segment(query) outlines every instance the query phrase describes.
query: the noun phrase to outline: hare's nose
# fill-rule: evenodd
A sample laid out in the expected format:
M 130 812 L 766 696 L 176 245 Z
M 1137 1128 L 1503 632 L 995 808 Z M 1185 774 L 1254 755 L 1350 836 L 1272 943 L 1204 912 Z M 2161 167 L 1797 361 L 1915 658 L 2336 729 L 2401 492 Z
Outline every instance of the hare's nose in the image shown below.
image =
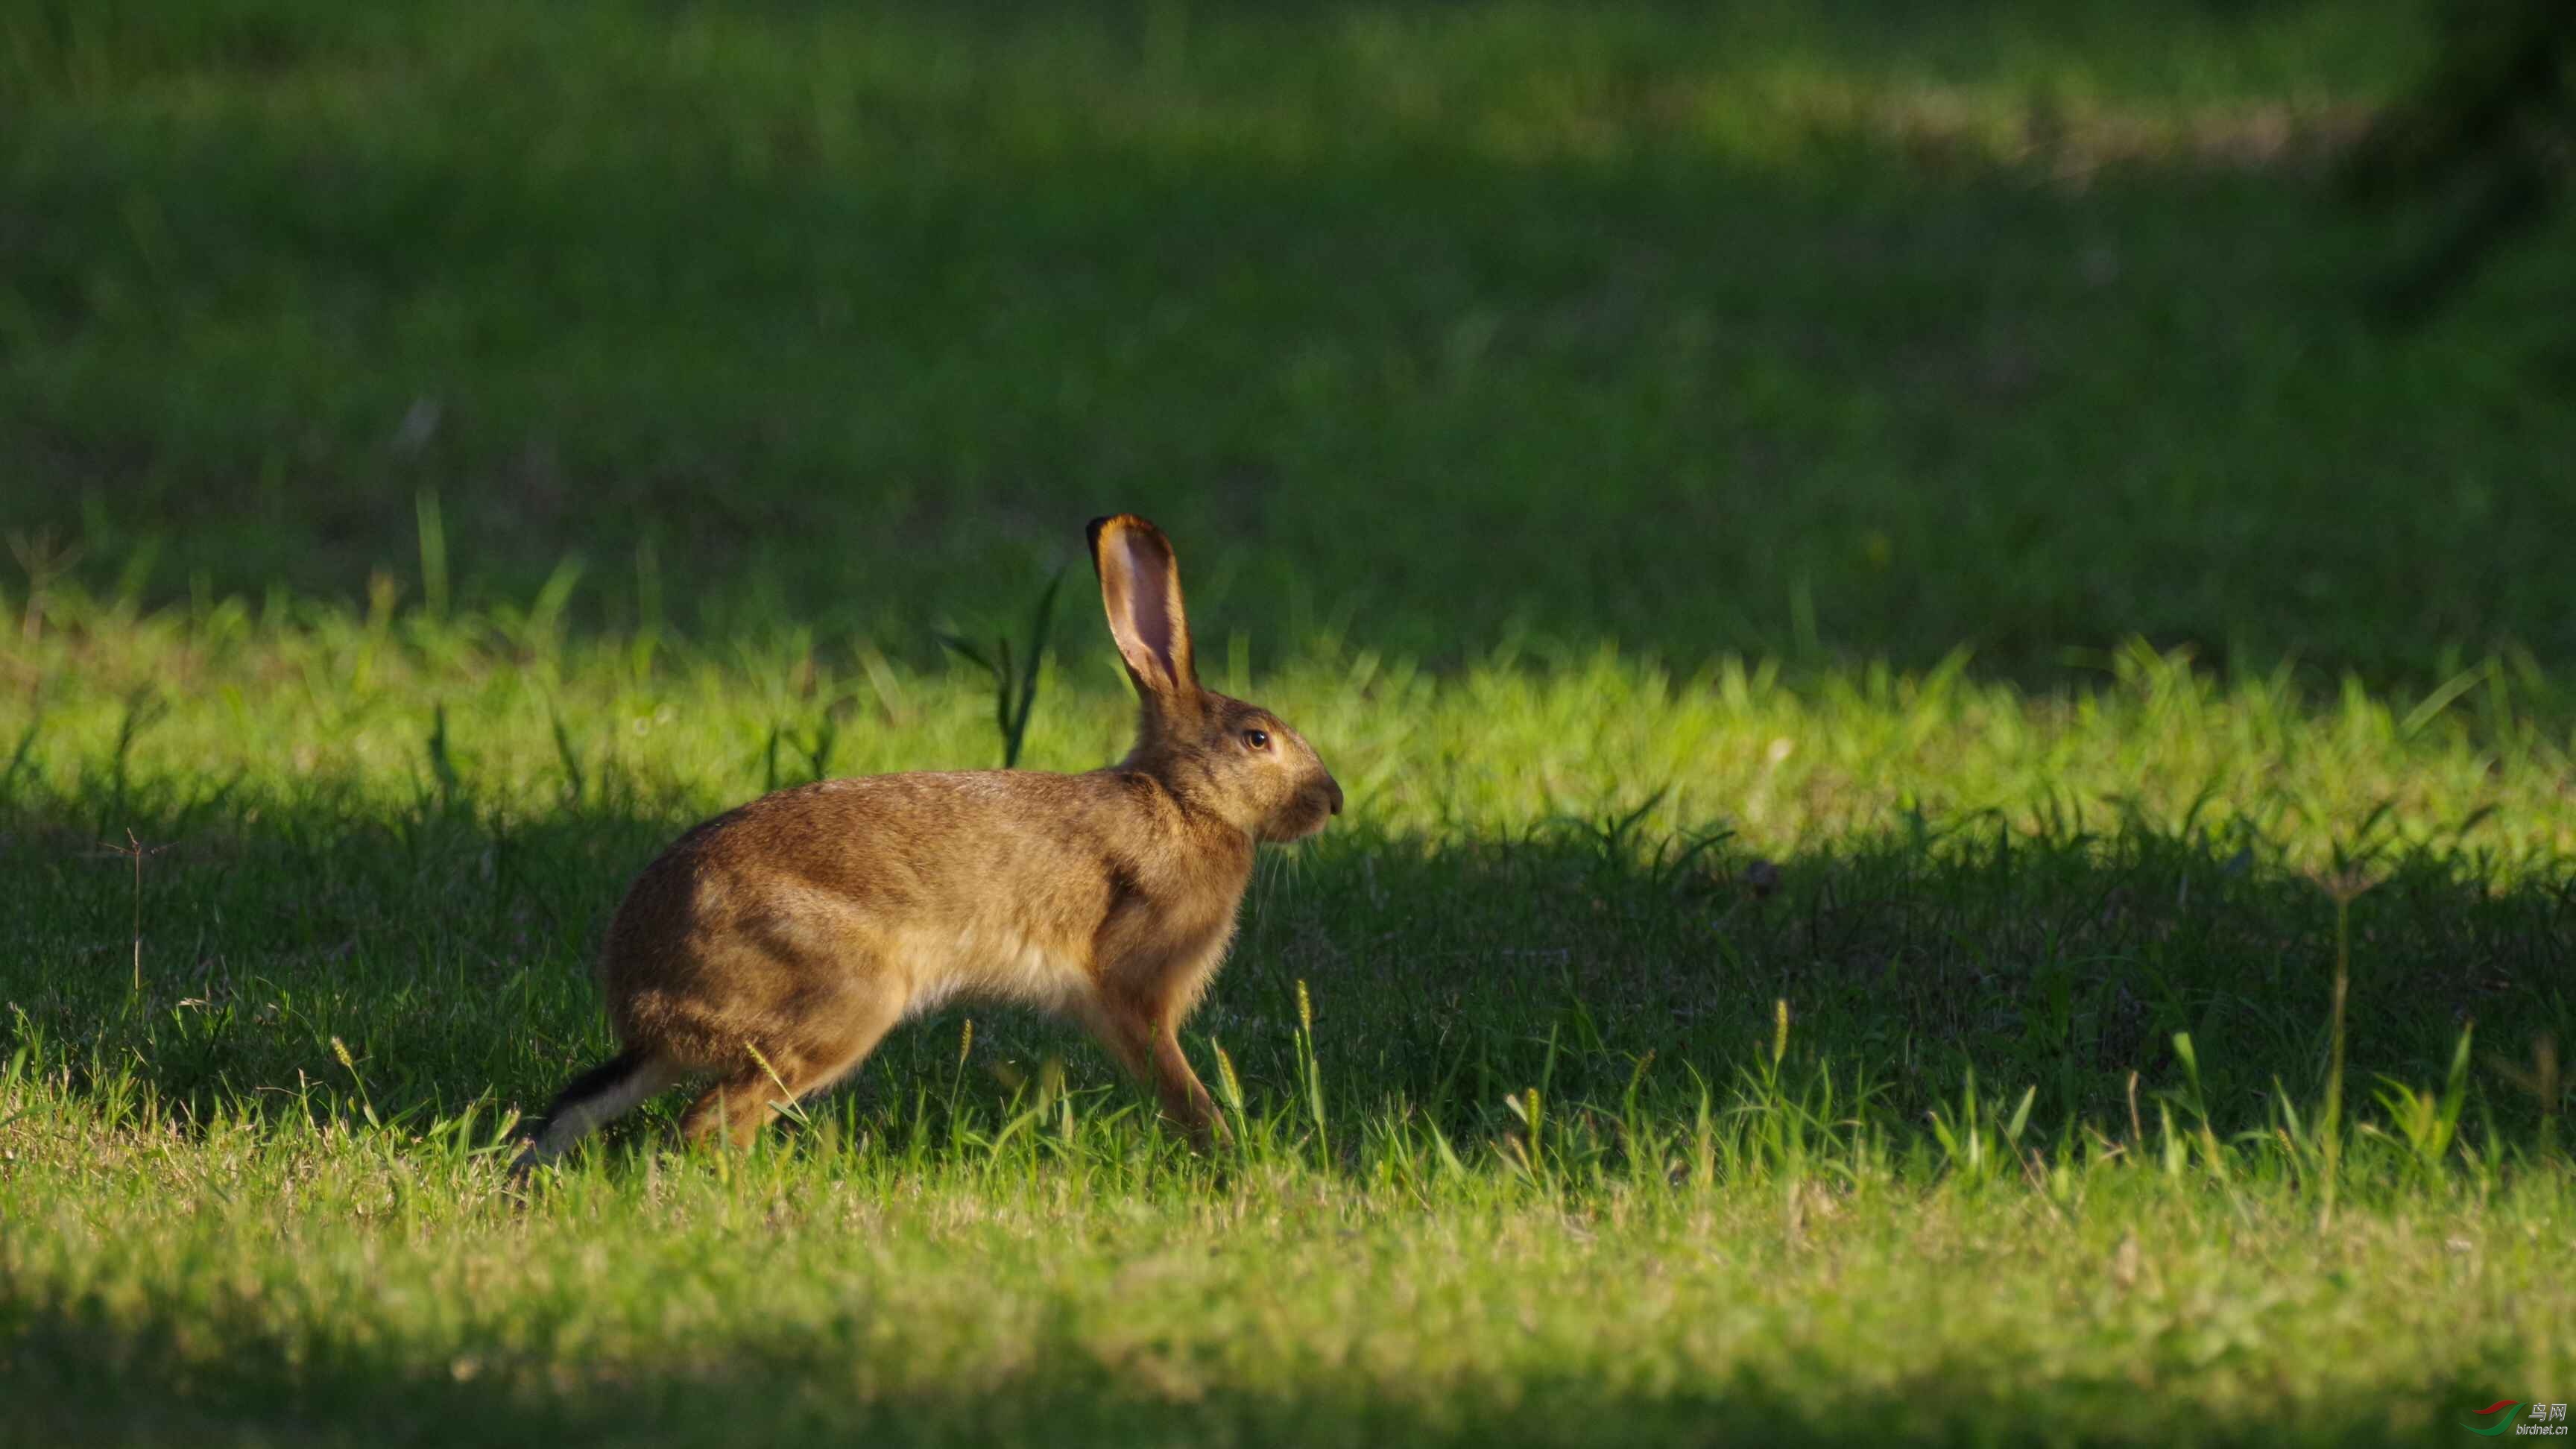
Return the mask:
M 1329 798 L 1330 812 L 1337 817 L 1343 811 L 1344 795 L 1337 782 L 1328 778 L 1326 784 Z

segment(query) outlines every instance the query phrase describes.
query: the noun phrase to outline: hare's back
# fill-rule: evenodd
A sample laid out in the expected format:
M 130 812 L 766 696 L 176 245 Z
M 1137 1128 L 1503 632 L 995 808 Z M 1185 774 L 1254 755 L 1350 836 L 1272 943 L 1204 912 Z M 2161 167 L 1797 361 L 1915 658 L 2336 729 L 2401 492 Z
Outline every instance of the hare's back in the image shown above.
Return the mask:
M 1101 866 L 1113 830 L 1087 777 L 993 771 L 891 775 L 819 782 L 772 793 L 698 826 L 669 847 L 633 883 L 611 927 L 601 966 L 613 996 L 622 984 L 695 978 L 742 955 L 848 965 L 852 956 L 909 957 L 938 943 L 976 944 L 1011 957 L 1077 958 L 1108 905 L 1114 885 Z

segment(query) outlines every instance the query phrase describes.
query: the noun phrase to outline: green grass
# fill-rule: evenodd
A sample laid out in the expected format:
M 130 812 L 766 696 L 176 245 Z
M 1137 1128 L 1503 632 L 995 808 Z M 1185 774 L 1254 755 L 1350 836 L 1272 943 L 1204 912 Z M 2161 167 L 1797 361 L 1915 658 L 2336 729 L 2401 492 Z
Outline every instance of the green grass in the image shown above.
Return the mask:
M 1982 669 L 2032 681 L 2133 636 L 2264 670 L 2281 661 L 2425 689 L 2493 652 L 2576 653 L 2576 599 L 2555 542 L 2576 532 L 2576 430 L 2557 379 L 2524 365 L 2574 300 L 2544 238 L 2424 336 L 2377 336 L 2362 305 L 2400 229 L 2349 217 L 2317 183 L 2317 157 L 2414 72 L 2428 33 L 2411 5 L 2254 3 L 1781 6 L 1358 5 L 880 6 L 417 3 L 350 8 L 301 0 L 56 0 L 0 17 L 0 177 L 12 199 L 0 216 L 0 526 L 49 530 L 97 589 L 128 575 L 155 602 L 288 586 L 359 600 L 377 572 L 420 600 L 415 495 L 437 489 L 458 599 L 523 602 L 569 557 L 584 564 L 572 620 L 616 627 L 665 616 L 719 633 L 784 615 L 920 652 L 927 617 L 982 614 L 988 585 L 1074 558 L 1063 518 L 1134 506 L 1185 541 L 1202 597 L 1275 650 L 1345 629 L 1381 651 L 1443 664 L 1478 655 L 1508 630 L 1656 653 L 1687 669 L 1720 653 L 1932 664 L 1965 643 Z
M 1711 1191 L 1640 1184 L 1572 1196 L 1495 1182 L 1357 1183 L 1286 1166 L 1244 1170 L 1223 1185 L 1143 1165 L 1100 1133 L 991 1156 L 966 1143 L 923 1171 L 838 1149 L 713 1169 L 642 1164 L 576 1176 L 528 1213 L 489 1200 L 490 1162 L 360 1129 L 278 1134 L 223 1127 L 167 1152 L 151 1131 L 20 1133 L 8 1265 L 21 1290 L 6 1309 L 18 1426 L 30 1435 L 208 1442 L 512 1442 L 607 1434 L 627 1443 L 729 1443 L 820 1434 L 925 1442 L 1263 1443 L 1669 1441 L 2436 1443 L 2507 1384 L 2564 1381 L 2564 1179 L 2403 1203 L 2318 1234 L 2308 1207 L 2274 1185 L 2215 1191 L 2126 1169 L 2076 1171 L 2062 1189 L 1892 1186 L 1870 1175 Z
M 2374 332 L 2360 303 L 2405 226 L 2355 221 L 2318 184 L 2326 157 L 2417 62 L 2420 18 L 2394 5 L 1503 5 L 986 7 L 85 0 L 0 12 L 0 758 L 0 1442 L 1288 1442 L 2406 1443 L 2458 1438 L 2466 1410 L 2576 1383 L 2561 1050 L 2576 1039 L 2575 414 L 2533 355 L 2567 307 L 2537 246 L 2420 334 Z M 1276 707 L 1313 738 L 1351 794 L 1347 815 L 1258 874 L 1234 957 L 1184 1044 L 1242 1123 L 1239 1147 L 1193 1159 L 1077 1033 L 1021 1014 L 962 1007 L 900 1029 L 854 1081 L 744 1160 L 666 1155 L 675 1100 L 612 1130 L 519 1202 L 499 1180 L 506 1127 L 609 1046 L 586 967 L 625 880 L 696 818 L 809 776 L 1000 762 L 990 675 L 937 641 L 1024 636 L 1049 572 L 1071 562 L 1019 762 L 1080 770 L 1119 752 L 1131 713 L 1074 541 L 1108 507 L 1150 511 L 1177 537 L 1209 683 Z
M 2318 709 L 2273 680 L 2224 684 L 2140 652 L 2102 689 L 2040 697 L 1960 675 L 1844 678 L 1804 693 L 1733 665 L 1685 680 L 1612 658 L 1483 664 L 1445 678 L 1350 655 L 1217 676 L 1301 720 L 1353 788 L 1350 814 L 1256 882 L 1241 946 L 1186 1043 L 1246 1122 L 1239 1151 L 1193 1161 L 1077 1034 L 1018 1014 L 950 1011 L 897 1032 L 854 1083 L 750 1161 L 659 1159 L 676 1100 L 617 1130 L 521 1207 L 501 1192 L 501 1130 L 607 1045 L 585 965 L 625 875 L 689 820 L 777 781 L 991 759 L 1002 748 L 979 673 L 819 657 L 797 636 L 707 651 L 676 641 L 506 643 L 507 620 L 315 615 L 271 627 L 238 612 L 75 624 L 7 657 L 42 689 L 11 696 L 0 863 L 37 906 L 0 924 L 0 1040 L 17 1053 L 0 1105 L 0 1369 L 40 1423 L 76 1436 L 390 1439 L 610 1433 L 680 1443 L 815 1430 L 963 1440 L 1665 1439 L 1676 1433 L 1975 1442 L 2412 1442 L 2458 1411 L 2564 1380 L 2566 1173 L 2545 1053 L 2571 1036 L 2566 742 L 2531 723 L 2506 670 L 2413 719 L 2364 694 Z M 1108 651 L 1053 655 L 1025 744 L 1031 766 L 1076 767 L 1114 752 L 1128 713 Z M 2337 944 L 2348 949 L 2347 1082 L 2330 1117 Z

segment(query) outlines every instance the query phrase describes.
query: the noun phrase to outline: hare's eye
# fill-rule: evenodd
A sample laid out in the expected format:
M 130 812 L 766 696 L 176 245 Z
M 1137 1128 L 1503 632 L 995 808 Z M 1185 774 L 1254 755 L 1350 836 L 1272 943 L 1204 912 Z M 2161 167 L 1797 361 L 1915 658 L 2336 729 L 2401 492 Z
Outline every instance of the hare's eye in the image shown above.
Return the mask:
M 1243 732 L 1243 738 L 1248 747 L 1257 750 L 1267 749 L 1271 739 L 1265 731 L 1258 729 L 1249 729 Z

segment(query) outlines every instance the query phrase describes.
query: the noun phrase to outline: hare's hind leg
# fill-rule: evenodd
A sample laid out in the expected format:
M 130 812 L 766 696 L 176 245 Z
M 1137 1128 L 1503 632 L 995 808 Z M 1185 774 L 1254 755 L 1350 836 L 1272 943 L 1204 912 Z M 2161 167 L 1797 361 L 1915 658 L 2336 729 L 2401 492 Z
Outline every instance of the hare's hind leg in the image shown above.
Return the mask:
M 749 1043 L 741 1066 L 727 1073 L 699 1097 L 682 1119 L 681 1133 L 694 1146 L 720 1135 L 736 1148 L 748 1147 L 776 1111 L 826 1089 L 856 1069 L 901 1016 L 899 1004 L 887 998 L 836 1014 L 827 1021 L 806 1021 L 769 1041 Z

